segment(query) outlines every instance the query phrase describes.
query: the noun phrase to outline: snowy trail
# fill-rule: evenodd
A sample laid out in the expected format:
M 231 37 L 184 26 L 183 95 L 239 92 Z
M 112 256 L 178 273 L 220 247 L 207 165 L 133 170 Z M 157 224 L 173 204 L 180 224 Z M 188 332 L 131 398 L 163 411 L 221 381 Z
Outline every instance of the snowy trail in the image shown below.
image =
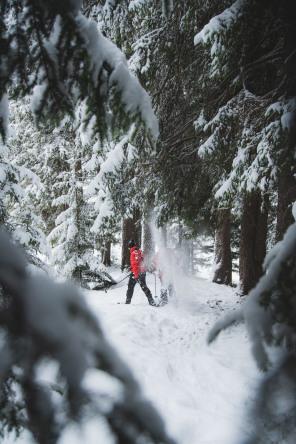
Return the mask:
M 217 285 L 205 280 L 196 278 L 183 280 L 178 287 L 178 305 L 170 304 L 165 307 L 158 308 L 149 306 L 145 296 L 137 284 L 131 305 L 119 304 L 125 302 L 126 281 L 119 286 L 106 292 L 86 292 L 86 298 L 93 311 L 97 314 L 109 340 L 133 370 L 136 377 L 141 383 L 144 394 L 156 407 L 165 421 L 169 434 L 180 444 L 239 444 L 251 431 L 251 425 L 245 420 L 245 413 L 255 397 L 256 387 L 260 377 L 250 353 L 249 346 L 244 326 L 240 325 L 223 332 L 216 342 L 209 347 L 205 342 L 209 330 L 216 320 L 228 310 L 235 309 L 240 301 L 232 288 Z M 148 274 L 147 283 L 150 288 L 154 290 L 154 277 Z

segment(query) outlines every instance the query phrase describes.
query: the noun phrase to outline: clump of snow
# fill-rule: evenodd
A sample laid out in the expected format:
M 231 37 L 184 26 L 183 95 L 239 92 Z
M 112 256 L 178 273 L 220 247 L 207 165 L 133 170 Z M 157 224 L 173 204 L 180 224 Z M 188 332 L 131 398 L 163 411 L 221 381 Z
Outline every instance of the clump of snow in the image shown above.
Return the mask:
M 213 35 L 218 33 L 222 30 L 224 31 L 228 29 L 235 21 L 238 15 L 241 8 L 244 4 L 246 0 L 238 0 L 229 8 L 228 8 L 220 14 L 212 18 L 208 24 L 204 26 L 204 28 L 195 36 L 194 40 L 194 44 L 198 44 L 202 42 L 207 43 L 211 39 Z
M 212 134 L 206 141 L 206 142 L 199 146 L 198 153 L 201 156 L 203 156 L 208 153 L 211 153 L 213 149 L 213 141 L 215 136 Z
M 296 103 L 296 98 L 293 98 L 285 105 L 283 110 L 283 114 L 281 118 L 281 123 L 283 127 L 284 128 L 290 130 L 295 126 Z
M 137 8 L 140 7 L 144 6 L 149 0 L 131 0 L 129 4 L 129 9 L 132 10 Z
M 203 109 L 197 120 L 195 121 L 194 122 L 194 126 L 196 130 L 200 128 L 204 128 L 207 123 L 207 122 L 204 116 L 204 111 Z
M 88 20 L 80 13 L 76 20 L 81 32 L 85 39 L 85 49 L 87 50 L 92 62 L 92 78 L 95 85 L 98 80 L 98 74 L 104 60 L 114 69 L 110 78 L 111 85 L 113 84 L 121 93 L 121 99 L 125 106 L 126 112 L 133 114 L 139 112 L 148 129 L 150 130 L 153 137 L 157 139 L 159 133 L 157 120 L 152 108 L 151 100 L 148 94 L 142 87 L 136 76 L 128 70 L 128 64 L 125 55 L 109 40 L 100 33 L 95 23 Z
M 36 85 L 33 90 L 33 92 L 31 98 L 31 109 L 33 113 L 37 113 L 36 112 L 39 108 L 45 91 L 47 87 L 47 85 L 46 84 L 42 84 L 40 85 Z

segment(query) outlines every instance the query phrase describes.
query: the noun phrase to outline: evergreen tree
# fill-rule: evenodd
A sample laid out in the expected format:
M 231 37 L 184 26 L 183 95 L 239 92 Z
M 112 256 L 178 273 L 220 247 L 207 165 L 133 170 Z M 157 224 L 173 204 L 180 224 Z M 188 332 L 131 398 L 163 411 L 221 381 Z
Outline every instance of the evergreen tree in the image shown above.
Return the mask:
M 9 221 L 14 239 L 23 246 L 29 255 L 28 258 L 30 263 L 34 263 L 39 266 L 45 266 L 42 262 L 41 257 L 45 260 L 49 260 L 50 250 L 46 238 L 46 225 L 41 210 L 44 199 L 45 188 L 40 176 L 40 164 L 43 165 L 43 159 L 40 158 L 40 146 L 38 142 L 40 138 L 38 131 L 34 127 L 32 114 L 30 111 L 28 101 L 19 101 L 10 101 L 11 118 L 10 123 L 9 150 L 8 158 L 18 173 L 18 182 L 21 192 L 18 199 L 14 199 L 14 202 L 6 205 L 9 212 L 8 222 Z
M 7 429 L 18 433 L 24 428 L 30 431 L 36 441 L 44 444 L 57 442 L 72 421 L 88 420 L 88 414 L 99 416 L 115 440 L 122 444 L 146 440 L 156 443 L 170 443 L 161 420 L 150 404 L 144 401 L 137 384 L 130 373 L 106 341 L 97 322 L 73 287 L 52 283 L 41 277 L 33 278 L 28 275 L 24 258 L 1 232 L 0 239 L 0 283 L 1 287 L 0 320 L 2 342 L 0 382 L 1 420 L 1 435 Z M 33 92 L 32 105 L 39 122 L 44 124 L 49 116 L 56 123 L 60 123 L 66 114 L 74 115 L 77 104 L 83 101 L 85 105 L 82 120 L 85 130 L 102 143 L 105 138 L 114 134 L 119 138 L 126 133 L 132 122 L 136 123 L 136 128 L 145 127 L 150 136 L 157 137 L 157 127 L 148 96 L 128 70 L 125 58 L 79 11 L 80 1 L 46 2 L 27 0 L 22 2 L 11 0 L 0 3 L 0 54 L 2 63 L 0 69 L 0 126 L 3 139 L 7 133 L 7 90 L 16 97 Z M 79 223 L 86 206 L 81 182 L 82 160 L 80 140 L 76 140 L 77 155 L 70 156 L 71 168 L 57 170 L 57 179 L 63 181 L 74 166 L 73 183 L 66 181 L 66 188 L 71 184 L 72 201 L 57 197 L 57 203 L 65 210 L 58 217 L 66 222 L 67 210 L 71 215 L 75 232 L 69 230 L 69 246 L 79 241 L 79 230 L 85 228 Z M 87 393 L 82 382 L 88 370 L 103 371 L 115 378 L 122 387 L 121 395 L 116 400 L 111 395 L 106 406 L 106 395 L 99 396 Z M 2 171 L 1 184 L 6 195 L 17 192 L 15 170 L 5 157 L 6 153 L 4 147 L 1 151 Z M 47 388 L 38 378 L 42 365 L 54 364 L 57 369 L 55 383 Z M 67 162 L 69 153 L 66 149 L 65 156 L 54 160 Z M 49 172 L 50 162 L 43 164 Z M 52 395 L 53 389 L 58 394 L 57 399 Z M 59 147 L 51 145 L 52 153 Z M 82 242 L 78 251 L 84 252 Z M 148 414 L 150 425 L 146 420 Z
M 44 185 L 40 205 L 46 222 L 44 229 L 47 234 L 53 230 L 56 217 L 61 221 L 60 211 L 70 213 L 69 202 L 63 202 L 59 190 L 68 186 L 65 177 L 70 174 L 76 174 L 75 167 L 68 165 L 65 159 L 68 144 L 72 144 L 76 136 L 70 122 L 64 124 L 62 120 L 65 113 L 74 114 L 75 108 L 80 102 L 80 134 L 84 132 L 90 140 L 97 141 L 102 155 L 102 146 L 107 138 L 118 140 L 123 137 L 132 122 L 136 122 L 133 135 L 143 126 L 150 138 L 157 136 L 157 124 L 152 112 L 148 96 L 140 86 L 137 80 L 128 70 L 124 55 L 96 29 L 95 24 L 87 21 L 76 6 L 66 5 L 61 8 L 58 2 L 53 2 L 49 9 L 46 5 L 34 5 L 28 0 L 23 10 L 18 2 L 4 2 L 1 7 L 3 14 L 3 31 L 7 31 L 8 38 L 3 32 L 3 40 L 9 53 L 12 57 L 16 48 L 21 56 L 8 65 L 9 76 L 3 78 L 3 91 L 9 87 L 11 94 L 27 94 L 32 92 L 31 105 L 39 123 L 40 135 L 35 138 L 35 144 L 32 148 L 37 164 L 42 164 L 42 169 L 38 172 Z M 97 217 L 94 210 L 90 216 L 91 208 L 87 202 L 81 203 L 80 193 L 77 188 L 74 193 L 75 201 L 87 208 L 87 212 L 78 211 L 80 218 L 83 213 L 89 229 L 92 224 L 89 218 Z M 63 123 L 63 131 L 57 130 L 52 134 L 47 125 L 41 122 L 47 112 L 57 122 Z M 2 99 L 3 126 L 8 116 Z M 82 248 L 81 237 L 79 242 L 73 242 L 77 247 Z M 21 37 L 27 33 L 30 37 L 25 42 Z M 94 243 L 90 238 L 86 245 L 94 247 Z M 132 89 L 135 93 L 132 99 L 128 92 Z M 52 199 L 55 203 L 56 211 L 52 210 Z M 13 73 L 15 82 L 9 81 Z M 76 251 L 81 262 L 81 252 Z M 28 70 L 21 64 L 29 64 Z M 35 74 L 29 74 L 35 67 Z M 28 158 L 27 164 L 34 161 Z M 82 237 L 86 240 L 86 232 Z M 71 45 L 66 44 L 71 40 Z
M 205 164 L 196 154 L 194 147 L 199 139 L 194 130 L 194 122 L 197 115 L 195 105 L 199 101 L 198 86 L 199 76 L 202 76 L 202 69 L 196 61 L 197 53 L 193 43 L 194 31 L 192 23 L 197 19 L 200 6 L 193 2 L 178 2 L 168 20 L 164 20 L 161 2 L 144 1 L 137 4 L 130 2 L 129 11 L 117 16 L 119 20 L 113 22 L 113 34 L 122 44 L 124 49 L 129 55 L 129 64 L 151 94 L 154 107 L 159 118 L 160 126 L 160 138 L 154 157 L 147 160 L 141 170 L 142 178 L 136 176 L 145 187 L 145 195 L 155 196 L 154 207 L 162 209 L 157 213 L 161 224 L 177 216 L 191 224 L 194 230 L 192 221 L 195 220 L 195 232 L 200 231 L 208 224 L 211 204 L 206 205 L 210 198 L 210 186 L 201 186 L 210 181 Z M 129 25 L 132 16 L 133 28 Z M 206 218 L 208 223 L 204 223 Z
M 220 150 L 221 138 L 226 135 L 231 127 L 235 130 L 235 141 L 229 154 L 230 168 L 221 163 L 223 170 L 219 173 L 220 181 L 216 183 L 216 196 L 222 205 L 230 205 L 239 209 L 246 208 L 243 202 L 253 198 L 249 194 L 260 192 L 262 201 L 268 202 L 268 196 L 274 196 L 283 166 L 282 155 L 286 157 L 287 162 L 291 165 L 291 152 L 287 142 L 288 138 L 288 131 L 285 123 L 287 110 L 291 105 L 283 79 L 285 75 L 285 57 L 287 53 L 285 45 L 285 24 L 282 19 L 280 5 L 276 2 L 268 2 L 242 1 L 238 0 L 220 14 L 216 15 L 195 37 L 195 44 L 202 42 L 210 48 L 212 61 L 210 72 L 210 104 L 216 106 L 210 110 L 213 117 L 203 128 L 204 131 L 213 127 L 203 145 L 207 156 L 214 157 Z M 261 271 L 257 271 L 255 278 L 242 274 L 242 288 L 245 293 L 259 278 Z M 250 233 L 254 240 L 248 239 L 249 244 L 255 242 L 256 237 L 261 236 L 264 230 L 258 226 L 258 232 Z M 257 254 L 253 253 L 247 260 L 249 264 L 258 260 Z M 220 140 L 215 139 L 213 131 L 216 127 L 220 133 Z M 243 263 L 246 249 L 241 248 L 241 260 Z M 255 212 L 251 217 L 256 220 Z M 264 213 L 269 210 L 265 206 Z M 262 252 L 261 259 L 265 256 Z
M 254 288 L 250 292 L 242 310 L 225 318 L 214 327 L 209 336 L 211 342 L 219 333 L 223 329 L 235 322 L 245 321 L 248 331 L 254 357 L 259 368 L 265 371 L 273 365 L 273 370 L 263 383 L 258 393 L 258 397 L 255 409 L 251 413 L 256 425 L 255 433 L 248 442 L 249 444 L 262 443 L 293 442 L 296 431 L 295 426 L 295 330 L 296 326 L 295 307 L 295 298 L 296 290 L 295 281 L 296 221 L 289 225 L 282 239 L 270 250 L 264 262 L 265 273 Z M 289 2 L 272 2 L 273 12 L 277 11 L 276 22 L 282 26 L 275 29 L 285 31 L 283 38 L 269 55 L 271 61 L 282 53 L 286 58 L 284 82 L 280 84 L 284 89 L 284 94 L 277 103 L 271 106 L 273 114 L 281 115 L 280 122 L 276 118 L 273 125 L 268 126 L 277 129 L 275 136 L 284 135 L 285 144 L 278 148 L 278 152 L 269 152 L 279 160 L 282 155 L 286 156 L 283 164 L 275 162 L 274 167 L 279 169 L 277 179 L 281 181 L 283 172 L 289 164 L 289 171 L 294 173 L 294 163 L 292 159 L 295 147 L 295 110 L 294 106 L 296 90 L 295 47 L 295 3 Z M 272 358 L 271 347 L 281 347 L 281 353 L 277 354 Z M 293 216 L 295 221 L 296 216 L 295 202 L 293 208 Z M 289 186 L 293 185 L 293 181 L 288 180 Z M 274 136 L 274 141 L 278 142 L 279 138 Z
M 47 113 L 56 122 L 61 120 L 66 113 L 73 115 L 78 100 L 85 100 L 84 122 L 86 126 L 91 122 L 93 132 L 103 137 L 113 128 L 128 130 L 131 120 L 141 121 L 154 137 L 157 133 L 157 123 L 151 111 L 148 96 L 140 86 L 137 80 L 128 70 L 124 55 L 98 31 L 94 23 L 87 20 L 79 10 L 80 2 L 73 3 L 69 1 L 61 3 L 55 0 L 45 4 L 28 0 L 23 2 L 15 1 L 1 3 L 1 59 L 6 61 L 5 71 L 3 70 L 0 94 L 2 102 L 1 113 L 1 133 L 5 133 L 4 123 L 7 119 L 7 110 L 5 106 L 5 96 L 8 87 L 16 86 L 15 93 L 32 93 L 32 107 L 39 121 Z M 133 100 L 129 100 L 128 91 L 132 88 L 135 93 Z

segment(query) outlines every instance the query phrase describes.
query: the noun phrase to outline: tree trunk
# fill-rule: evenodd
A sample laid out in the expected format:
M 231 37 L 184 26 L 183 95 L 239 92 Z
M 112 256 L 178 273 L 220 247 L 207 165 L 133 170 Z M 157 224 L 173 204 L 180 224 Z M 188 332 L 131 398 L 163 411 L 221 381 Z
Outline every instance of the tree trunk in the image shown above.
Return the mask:
M 293 172 L 295 171 L 291 171 L 291 166 L 288 166 L 279 179 L 278 192 L 277 215 L 276 235 L 275 240 L 277 242 L 281 240 L 287 229 L 294 221 L 294 218 L 292 212 L 292 205 L 296 200 L 296 181 Z
M 277 221 L 275 241 L 277 242 L 281 240 L 287 229 L 294 221 L 292 213 L 292 204 L 296 199 L 296 181 L 295 177 L 296 169 L 294 153 L 296 141 L 296 133 L 295 114 L 293 120 L 289 125 L 288 138 L 288 145 L 283 162 L 285 165 L 279 178 L 278 193 Z M 295 46 L 296 38 L 296 7 L 295 0 L 286 0 L 285 6 L 282 10 L 283 15 L 282 20 L 286 28 L 286 47 L 288 56 L 285 61 L 285 71 L 286 95 L 288 99 L 296 96 L 296 55 Z
M 130 254 L 128 248 L 128 244 L 131 239 L 134 239 L 136 243 L 140 248 L 141 244 L 141 233 L 140 216 L 139 211 L 135 211 L 133 218 L 123 220 L 122 227 L 122 247 L 121 268 L 122 272 L 125 269 L 130 267 Z
M 76 251 L 71 254 L 76 253 L 78 258 L 76 261 L 76 266 L 72 273 L 72 277 L 79 282 L 82 283 L 82 271 L 83 265 L 81 265 L 80 259 L 83 252 L 82 249 L 82 240 L 83 236 L 81 223 L 81 219 L 83 203 L 83 189 L 81 185 L 82 181 L 82 163 L 81 158 L 77 158 L 74 167 L 75 183 L 76 181 L 75 190 L 75 201 L 76 207 L 75 212 L 75 222 L 77 230 L 77 233 L 75 237 L 75 247 Z
M 215 237 L 215 252 L 214 271 L 213 282 L 220 284 L 228 285 L 232 285 L 232 261 L 231 256 L 230 233 L 230 209 L 222 209 L 218 211 L 218 225 Z
M 244 199 L 241 226 L 240 251 L 239 265 L 240 285 L 240 291 L 242 295 L 248 294 L 251 289 L 256 285 L 263 272 L 262 266 L 266 253 L 267 223 L 269 200 L 268 196 L 265 195 L 263 201 L 259 191 L 255 191 L 246 195 Z
M 180 222 L 179 224 L 178 229 L 178 245 L 180 248 L 183 243 L 183 226 Z
M 106 266 L 111 266 L 111 243 L 110 241 L 106 241 L 104 246 L 103 253 L 102 263 Z

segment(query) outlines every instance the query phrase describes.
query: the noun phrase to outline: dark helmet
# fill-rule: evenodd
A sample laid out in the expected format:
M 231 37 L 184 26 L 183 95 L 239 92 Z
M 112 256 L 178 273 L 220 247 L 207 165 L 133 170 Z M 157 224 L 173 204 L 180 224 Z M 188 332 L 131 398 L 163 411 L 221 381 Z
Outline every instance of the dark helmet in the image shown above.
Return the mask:
M 132 248 L 132 247 L 136 246 L 136 243 L 134 239 L 131 239 L 128 244 L 128 248 Z

